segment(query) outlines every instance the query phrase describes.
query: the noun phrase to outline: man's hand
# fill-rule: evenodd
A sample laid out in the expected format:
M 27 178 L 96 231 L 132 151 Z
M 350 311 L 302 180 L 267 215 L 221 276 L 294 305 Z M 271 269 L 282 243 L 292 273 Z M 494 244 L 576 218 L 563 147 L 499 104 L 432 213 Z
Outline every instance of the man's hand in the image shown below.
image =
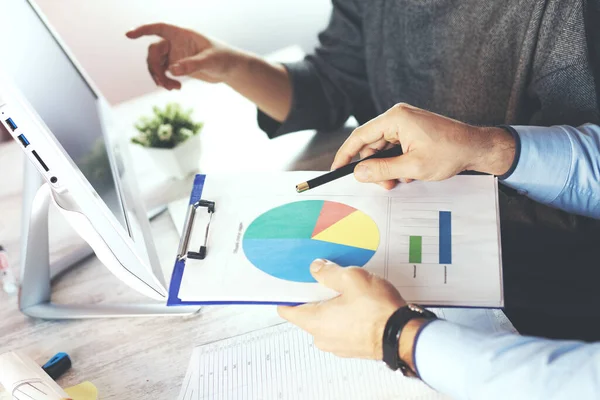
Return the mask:
M 339 150 L 332 166 L 334 170 L 348 164 L 357 153 L 362 158 L 388 147 L 392 144 L 401 144 L 404 154 L 394 158 L 368 160 L 357 165 L 354 172 L 356 179 L 362 182 L 377 182 L 389 189 L 394 187 L 398 179 L 433 181 L 447 179 L 465 170 L 471 170 L 498 175 L 505 173 L 511 167 L 515 154 L 515 145 L 513 135 L 501 128 L 484 128 L 468 125 L 452 119 L 405 104 L 398 104 L 354 131 Z
M 167 76 L 165 72 L 169 71 L 174 76 L 190 76 L 205 81 L 214 83 L 226 81 L 231 73 L 244 57 L 243 53 L 206 37 L 194 31 L 163 23 L 155 23 L 141 26 L 126 33 L 127 37 L 133 39 L 154 35 L 163 39 L 149 46 L 147 59 L 148 69 L 156 84 L 169 90 L 181 88 L 181 83 Z
M 127 37 L 134 39 L 144 36 L 156 35 L 163 39 L 149 46 L 147 61 L 149 71 L 156 84 L 169 90 L 181 88 L 181 83 L 167 75 L 167 71 L 175 77 L 190 76 L 210 83 L 223 82 L 254 103 L 265 113 L 281 123 L 286 119 L 291 109 L 292 93 L 291 83 L 286 69 L 282 64 L 268 62 L 257 56 L 227 46 L 193 31 L 162 23 L 141 26 L 127 33 Z
M 279 315 L 314 336 L 315 345 L 323 351 L 331 352 L 342 357 L 364 358 L 382 360 L 382 337 L 385 326 L 392 313 L 406 304 L 399 292 L 388 282 L 359 267 L 343 268 L 331 262 L 316 259 L 311 266 L 311 273 L 318 282 L 340 293 L 338 297 L 327 301 L 292 307 L 282 306 L 278 307 Z

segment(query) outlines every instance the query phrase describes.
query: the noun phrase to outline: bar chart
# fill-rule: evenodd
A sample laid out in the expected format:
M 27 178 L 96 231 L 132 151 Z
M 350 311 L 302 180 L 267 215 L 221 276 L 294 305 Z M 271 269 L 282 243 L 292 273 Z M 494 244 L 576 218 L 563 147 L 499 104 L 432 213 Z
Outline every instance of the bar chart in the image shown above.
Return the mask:
M 385 276 L 399 286 L 429 286 L 446 285 L 452 275 L 453 253 L 453 224 L 455 217 L 453 212 L 454 204 L 444 199 L 428 199 L 394 199 L 391 204 L 391 212 L 393 219 L 390 228 L 390 236 L 393 240 L 388 249 L 390 258 L 395 261 L 389 265 Z
M 437 249 L 438 261 L 439 264 L 452 264 L 452 215 L 451 211 L 438 211 L 438 219 L 437 223 L 438 229 L 438 235 L 432 237 L 438 241 Z M 423 235 L 409 235 L 409 263 L 420 264 L 423 262 Z M 426 226 L 434 225 L 432 219 L 420 218 L 407 218 L 407 222 L 413 223 L 425 221 L 425 224 L 417 225 L 411 225 L 408 227 L 415 227 L 422 228 Z

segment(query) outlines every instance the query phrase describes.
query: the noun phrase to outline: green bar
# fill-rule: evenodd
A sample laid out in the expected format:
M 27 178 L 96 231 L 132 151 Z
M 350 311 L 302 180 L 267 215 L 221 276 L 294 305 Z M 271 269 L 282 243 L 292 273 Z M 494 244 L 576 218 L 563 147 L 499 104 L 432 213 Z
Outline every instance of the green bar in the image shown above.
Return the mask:
M 409 263 L 422 263 L 422 236 L 410 236 L 409 255 Z

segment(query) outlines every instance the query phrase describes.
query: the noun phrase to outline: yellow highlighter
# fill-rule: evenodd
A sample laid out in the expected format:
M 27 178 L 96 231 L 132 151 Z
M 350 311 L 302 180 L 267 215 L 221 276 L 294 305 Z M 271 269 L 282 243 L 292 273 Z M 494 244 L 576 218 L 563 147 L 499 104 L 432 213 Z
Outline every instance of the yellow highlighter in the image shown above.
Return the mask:
M 90 382 L 86 381 L 79 384 L 75 386 L 65 389 L 65 392 L 69 395 L 72 400 L 97 400 L 98 396 L 98 391 L 96 387 Z

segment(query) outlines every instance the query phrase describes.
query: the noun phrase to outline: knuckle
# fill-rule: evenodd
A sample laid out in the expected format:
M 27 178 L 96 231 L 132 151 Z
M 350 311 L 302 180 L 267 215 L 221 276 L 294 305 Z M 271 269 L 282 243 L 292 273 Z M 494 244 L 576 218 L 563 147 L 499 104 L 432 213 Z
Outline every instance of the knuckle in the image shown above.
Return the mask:
M 351 138 L 356 136 L 359 135 L 362 130 L 362 126 L 359 126 L 354 129 L 349 136 Z
M 344 268 L 343 272 L 341 274 L 340 278 L 343 284 L 347 284 L 352 282 L 353 280 L 354 275 L 350 268 Z
M 361 146 L 363 142 L 361 138 L 360 133 L 355 130 L 348 138 L 346 142 L 351 147 L 359 147 Z
M 405 113 L 410 110 L 410 106 L 409 104 L 404 102 L 402 102 L 395 104 L 392 108 L 393 112 L 398 114 L 402 114 Z
M 381 177 L 386 178 L 390 177 L 391 169 L 390 163 L 389 161 L 385 159 L 381 159 L 376 165 L 377 165 L 378 172 Z
M 358 267 L 346 267 L 343 272 L 342 277 L 345 283 L 353 283 L 364 278 L 367 271 L 362 268 Z
M 352 144 L 359 145 L 364 145 L 363 132 L 364 131 L 363 127 L 358 127 L 351 133 L 348 139 Z

